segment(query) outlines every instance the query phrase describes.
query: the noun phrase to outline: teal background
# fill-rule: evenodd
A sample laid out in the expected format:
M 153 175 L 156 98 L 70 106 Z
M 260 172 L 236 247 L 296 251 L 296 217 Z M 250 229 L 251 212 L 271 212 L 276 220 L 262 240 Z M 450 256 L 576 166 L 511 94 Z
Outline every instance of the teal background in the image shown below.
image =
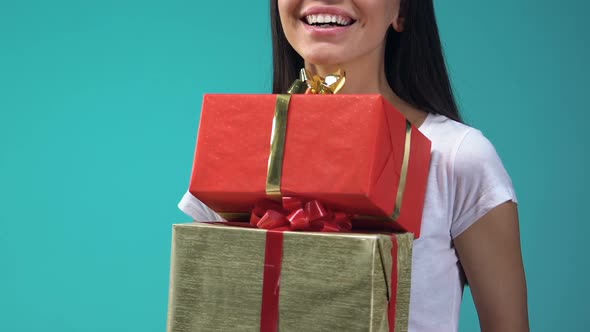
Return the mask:
M 202 94 L 209 92 L 269 92 L 271 63 L 267 1 L 67 1 L 0 1 L 0 331 L 165 331 L 172 224 L 189 220 L 175 206 L 188 185 Z M 514 181 L 519 199 L 523 250 L 528 282 L 531 327 L 533 331 L 581 331 L 590 329 L 588 236 L 590 229 L 584 209 L 588 206 L 587 134 L 590 44 L 586 18 L 590 5 L 581 0 L 558 4 L 554 1 L 504 0 L 488 2 L 450 0 L 437 2 L 440 29 L 459 102 L 468 123 L 481 129 L 494 143 Z M 467 291 L 461 317 L 461 331 L 477 331 L 477 315 Z

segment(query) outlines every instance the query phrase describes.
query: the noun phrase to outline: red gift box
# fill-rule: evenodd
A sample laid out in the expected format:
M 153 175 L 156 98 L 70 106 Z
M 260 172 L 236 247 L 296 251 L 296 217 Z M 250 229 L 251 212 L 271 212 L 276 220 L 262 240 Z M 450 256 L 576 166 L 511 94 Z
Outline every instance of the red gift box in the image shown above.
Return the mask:
M 430 158 L 430 141 L 415 128 L 411 126 L 401 114 L 380 95 L 292 95 L 288 110 L 281 184 L 281 195 L 319 200 L 332 209 L 356 215 L 356 222 L 368 227 L 377 226 L 397 231 L 409 231 L 419 236 Z M 277 95 L 205 95 L 202 110 L 192 176 L 189 191 L 212 209 L 220 213 L 249 213 L 258 201 L 267 198 L 266 189 L 271 138 Z

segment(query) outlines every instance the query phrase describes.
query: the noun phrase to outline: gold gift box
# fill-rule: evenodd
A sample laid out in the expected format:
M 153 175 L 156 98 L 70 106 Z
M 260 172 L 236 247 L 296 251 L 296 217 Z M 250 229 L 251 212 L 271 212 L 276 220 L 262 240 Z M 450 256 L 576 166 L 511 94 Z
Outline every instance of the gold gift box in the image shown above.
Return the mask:
M 388 304 L 392 266 L 392 247 L 395 243 L 389 235 L 365 234 L 301 232 L 284 232 L 282 267 L 280 279 L 279 317 L 278 326 L 280 331 L 389 331 Z M 168 320 L 167 331 L 172 332 L 217 331 L 260 331 L 261 310 L 266 236 L 266 230 L 202 223 L 174 224 L 172 252 Z M 406 331 L 408 323 L 412 245 L 413 237 L 410 233 L 396 235 L 397 251 L 397 284 L 395 298 L 395 331 Z

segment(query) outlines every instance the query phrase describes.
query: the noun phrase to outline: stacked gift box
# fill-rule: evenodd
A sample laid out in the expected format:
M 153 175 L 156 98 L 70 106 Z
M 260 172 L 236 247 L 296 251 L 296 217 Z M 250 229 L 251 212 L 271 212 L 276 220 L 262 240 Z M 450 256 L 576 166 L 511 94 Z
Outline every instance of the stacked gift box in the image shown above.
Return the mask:
M 419 236 L 430 157 L 430 142 L 380 95 L 327 95 L 295 94 L 291 95 L 205 95 L 203 103 L 197 145 L 189 191 L 195 197 L 231 222 L 223 223 L 195 223 L 174 225 L 172 255 L 168 331 L 180 332 L 201 331 L 407 331 L 410 295 L 412 240 Z

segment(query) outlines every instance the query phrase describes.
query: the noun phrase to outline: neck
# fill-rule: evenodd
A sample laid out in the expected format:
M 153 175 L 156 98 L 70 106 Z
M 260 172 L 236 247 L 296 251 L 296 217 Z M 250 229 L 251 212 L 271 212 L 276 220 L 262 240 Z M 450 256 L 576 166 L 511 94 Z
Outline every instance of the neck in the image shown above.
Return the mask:
M 383 58 L 384 60 L 385 47 L 380 47 L 370 53 L 358 58 L 351 62 L 340 64 L 323 65 L 306 62 L 305 67 L 313 74 L 317 74 L 323 77 L 334 73 L 339 69 L 343 69 L 346 74 L 346 82 L 339 94 L 380 94 L 405 116 L 411 123 L 418 127 L 422 124 L 426 117 L 426 113 L 418 110 L 407 103 L 395 94 L 392 88 L 388 85 Z
M 305 64 L 306 68 L 313 74 L 317 74 L 323 77 L 334 73 L 339 69 L 343 69 L 346 73 L 346 82 L 340 93 L 347 94 L 381 94 L 385 96 L 394 94 L 386 79 L 383 59 L 384 57 L 384 47 L 379 47 L 373 51 L 350 62 L 339 64 L 314 64 L 307 62 Z

